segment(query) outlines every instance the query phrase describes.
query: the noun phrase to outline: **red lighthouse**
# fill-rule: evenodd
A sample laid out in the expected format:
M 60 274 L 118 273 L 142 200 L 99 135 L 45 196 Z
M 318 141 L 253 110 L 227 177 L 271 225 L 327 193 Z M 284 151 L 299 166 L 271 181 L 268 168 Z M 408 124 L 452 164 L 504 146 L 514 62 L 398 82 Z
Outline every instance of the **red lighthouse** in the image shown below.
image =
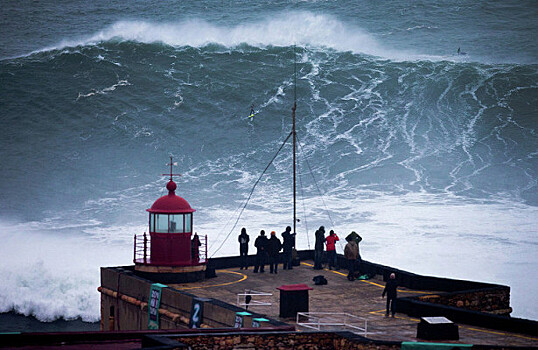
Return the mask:
M 193 215 L 195 211 L 186 200 L 175 193 L 177 186 L 171 177 L 179 175 L 171 173 L 173 164 L 171 156 L 170 163 L 170 179 L 166 186 L 168 194 L 157 199 L 149 209 L 149 248 L 147 234 L 145 232 L 141 241 L 135 234 L 134 255 L 135 270 L 168 283 L 177 283 L 198 280 L 204 277 L 207 252 L 206 253 L 207 241 L 206 235 L 201 239 L 195 232 L 193 237 Z

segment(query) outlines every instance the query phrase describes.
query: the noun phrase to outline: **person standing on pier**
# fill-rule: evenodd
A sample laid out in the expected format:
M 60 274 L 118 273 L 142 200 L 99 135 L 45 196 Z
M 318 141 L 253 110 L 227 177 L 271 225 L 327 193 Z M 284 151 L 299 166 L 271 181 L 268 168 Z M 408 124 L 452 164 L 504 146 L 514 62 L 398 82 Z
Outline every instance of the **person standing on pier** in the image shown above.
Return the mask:
M 325 233 L 324 226 L 320 226 L 318 230 L 315 233 L 315 240 L 314 261 L 314 269 L 317 270 L 321 270 L 322 268 L 322 259 L 324 247 L 325 237 Z
M 241 233 L 238 237 L 238 239 L 240 246 L 240 268 L 242 271 L 243 267 L 246 271 L 248 268 L 248 259 L 247 261 L 248 254 L 248 250 L 249 236 L 247 233 L 245 228 L 241 228 Z
M 328 265 L 329 270 L 331 270 L 333 266 L 337 269 L 338 269 L 337 262 L 336 249 L 335 245 L 337 240 L 339 242 L 339 238 L 334 231 L 335 230 L 331 230 L 329 236 L 326 237 Z
M 191 258 L 193 262 L 198 263 L 200 258 L 199 253 L 199 248 L 201 245 L 201 243 L 198 234 L 197 236 L 197 232 L 196 231 L 191 242 Z
M 282 233 L 283 241 L 283 246 L 284 258 L 283 269 L 286 270 L 286 269 L 291 270 L 292 268 L 292 255 L 294 244 L 295 237 L 296 233 L 291 234 L 291 227 L 287 226 L 285 231 Z
M 383 291 L 382 295 L 383 299 L 386 293 L 387 295 L 386 309 L 386 313 L 385 317 L 389 317 L 389 306 L 393 318 L 395 315 L 395 301 L 397 297 L 397 283 L 395 273 L 391 273 L 389 278 Z
M 256 273 L 261 272 L 259 273 L 264 273 L 264 267 L 267 254 L 268 239 L 265 235 L 265 231 L 261 229 L 260 234 L 256 239 L 255 242 L 255 247 L 257 248 L 256 263 L 255 267 L 253 272 Z
M 354 281 L 355 279 L 355 266 L 359 252 L 358 247 L 356 241 L 351 238 L 349 236 L 345 238 L 348 242 L 345 247 L 344 252 L 345 258 L 347 259 L 349 272 L 347 277 L 349 281 Z
M 362 259 L 360 255 L 359 243 L 362 241 L 362 237 L 354 231 L 353 231 L 346 237 L 346 241 L 350 242 L 349 241 L 351 240 L 355 241 L 357 246 L 357 270 L 359 273 L 359 275 L 361 271 L 361 267 Z
M 279 261 L 279 253 L 282 248 L 282 245 L 280 241 L 276 236 L 276 232 L 272 230 L 271 235 L 271 236 L 268 242 L 268 252 L 270 269 L 270 273 L 273 274 L 273 273 L 277 274 L 278 265 Z

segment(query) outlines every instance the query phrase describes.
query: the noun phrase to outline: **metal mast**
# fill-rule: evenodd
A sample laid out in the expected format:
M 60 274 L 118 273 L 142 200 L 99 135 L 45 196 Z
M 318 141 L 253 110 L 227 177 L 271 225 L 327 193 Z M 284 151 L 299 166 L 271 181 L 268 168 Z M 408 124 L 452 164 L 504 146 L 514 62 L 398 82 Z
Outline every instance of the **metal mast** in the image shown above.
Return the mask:
M 296 49 L 296 45 L 294 45 L 294 104 L 292 108 L 292 118 L 293 150 L 293 233 L 296 234 L 296 221 L 297 223 L 296 214 L 296 124 L 295 120 L 296 104 L 297 99 L 296 97 L 297 93 L 296 92 L 297 84 L 296 80 L 297 72 Z
M 296 221 L 297 223 L 296 216 L 296 141 L 295 120 L 296 102 L 294 102 L 294 105 L 292 109 L 292 116 L 293 124 L 292 128 L 293 140 L 293 233 L 296 233 Z

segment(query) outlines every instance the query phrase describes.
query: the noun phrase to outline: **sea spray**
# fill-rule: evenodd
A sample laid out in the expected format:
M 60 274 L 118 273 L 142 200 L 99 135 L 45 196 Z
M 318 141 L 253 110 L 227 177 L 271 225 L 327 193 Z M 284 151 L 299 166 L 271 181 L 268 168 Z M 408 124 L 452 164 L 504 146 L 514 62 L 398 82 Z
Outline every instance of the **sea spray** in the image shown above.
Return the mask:
M 43 227 L 28 228 L 23 224 L 9 224 L 2 222 L 0 236 L 3 243 L 3 261 L 0 271 L 2 282 L 0 286 L 0 312 L 14 311 L 26 315 L 34 315 L 38 320 L 47 322 L 62 318 L 68 320 L 80 318 L 87 322 L 94 322 L 100 319 L 98 286 L 100 273 L 98 266 L 120 265 L 129 263 L 131 250 L 127 244 L 109 243 L 102 239 L 95 240 L 84 236 L 77 235 L 73 229 L 62 229 L 54 230 Z

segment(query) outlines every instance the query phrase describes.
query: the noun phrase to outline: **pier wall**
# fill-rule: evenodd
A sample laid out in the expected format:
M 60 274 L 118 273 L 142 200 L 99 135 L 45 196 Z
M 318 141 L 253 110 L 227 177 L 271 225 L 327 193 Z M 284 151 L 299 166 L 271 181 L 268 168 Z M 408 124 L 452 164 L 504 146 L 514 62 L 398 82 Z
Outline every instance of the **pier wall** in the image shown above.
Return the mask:
M 361 264 L 361 274 L 382 275 L 384 280 L 388 280 L 391 273 L 396 273 L 399 286 L 417 290 L 430 290 L 431 294 L 413 297 L 398 298 L 395 306 L 397 312 L 404 313 L 414 317 L 437 316 L 444 316 L 452 321 L 494 329 L 517 332 L 535 336 L 538 335 L 538 321 L 510 317 L 509 315 L 512 310 L 510 306 L 510 287 L 496 284 L 419 275 L 387 266 L 364 261 Z M 339 263 L 343 264 L 345 260 L 343 256 L 339 256 Z
M 349 332 L 297 332 L 285 330 L 258 328 L 244 328 L 240 330 L 228 332 L 224 329 L 171 330 L 141 331 L 89 332 L 37 333 L 8 333 L 0 334 L 0 348 L 37 349 L 129 349 L 180 350 L 217 349 L 222 350 L 245 349 L 282 349 L 311 350 L 326 349 L 359 350 L 392 350 L 405 348 L 404 343 L 383 341 L 368 339 Z M 471 348 L 480 350 L 493 349 L 497 350 L 510 349 L 518 350 L 529 349 L 538 349 L 533 345 L 525 347 L 510 345 L 475 345 Z M 455 342 L 451 348 L 449 344 L 443 344 L 442 349 L 451 350 L 462 349 Z
M 476 290 L 490 288 L 497 288 L 502 289 L 509 295 L 510 288 L 507 286 L 489 283 L 454 279 L 421 275 L 384 265 L 374 263 L 363 260 L 360 269 L 362 274 L 369 274 L 382 275 L 384 282 L 388 280 L 391 273 L 396 274 L 399 285 L 408 288 L 418 290 L 427 290 L 448 292 L 452 292 L 468 290 Z M 345 263 L 344 256 L 339 256 L 339 263 Z
M 533 336 L 538 336 L 538 322 L 536 321 L 499 315 L 449 306 L 422 301 L 419 300 L 418 297 L 406 297 L 397 299 L 395 304 L 397 312 L 406 314 L 413 317 L 443 316 L 452 321 L 486 328 L 526 334 Z
M 416 298 L 420 301 L 428 302 L 432 303 L 461 308 L 469 310 L 478 311 L 509 316 L 512 310 L 510 306 L 510 296 L 505 288 L 500 287 L 498 288 L 492 288 L 440 294 L 431 294 Z
M 98 289 L 101 293 L 101 330 L 123 331 L 128 330 L 148 330 L 148 303 L 151 287 L 154 282 L 136 275 L 131 265 L 126 267 L 109 267 L 101 268 L 101 285 Z M 215 299 L 201 299 L 192 294 L 169 287 L 162 287 L 159 311 L 159 329 L 188 329 L 191 318 L 194 298 L 202 304 L 202 318 L 200 327 L 207 328 L 223 328 L 234 327 L 236 313 L 246 310 Z M 252 318 L 261 317 L 268 317 L 252 312 L 252 316 L 244 318 L 244 327 L 252 327 Z M 269 327 L 278 327 L 287 326 L 286 324 L 276 320 L 269 319 L 264 326 Z
M 188 345 L 190 349 L 209 349 L 230 350 L 235 349 L 239 346 L 243 349 L 272 350 L 277 349 L 300 349 L 304 350 L 325 349 L 358 350 L 367 349 L 388 350 L 401 348 L 401 342 L 373 341 L 349 332 L 266 332 L 262 333 L 228 333 L 214 334 L 184 335 L 176 337 L 172 337 L 173 340 Z
M 382 275 L 384 282 L 388 280 L 391 273 L 396 273 L 399 286 L 417 290 L 428 290 L 433 292 L 431 294 L 414 298 L 423 302 L 443 305 L 461 309 L 488 313 L 509 316 L 512 311 L 510 304 L 510 287 L 496 284 L 464 280 L 419 275 L 387 266 L 364 261 L 361 263 L 361 273 L 370 274 Z

